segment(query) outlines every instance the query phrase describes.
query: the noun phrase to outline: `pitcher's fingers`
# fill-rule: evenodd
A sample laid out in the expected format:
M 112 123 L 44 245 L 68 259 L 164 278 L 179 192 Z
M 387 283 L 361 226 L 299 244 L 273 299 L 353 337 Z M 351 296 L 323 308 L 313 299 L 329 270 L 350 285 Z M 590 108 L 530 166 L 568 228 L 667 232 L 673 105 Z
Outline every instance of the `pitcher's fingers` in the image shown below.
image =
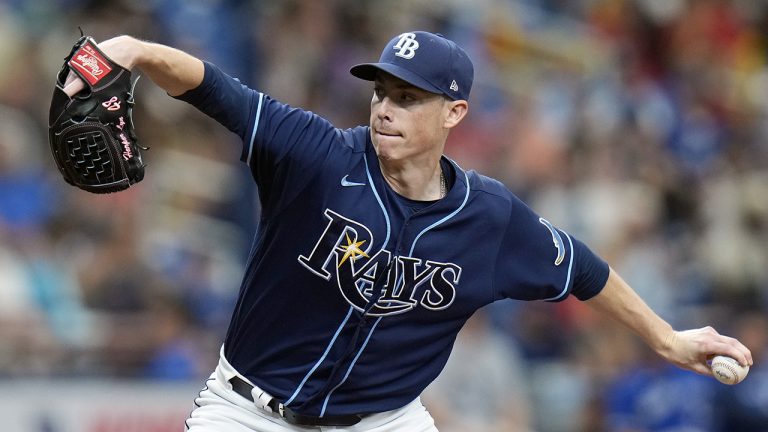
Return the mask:
M 753 362 L 750 350 L 740 342 L 737 339 L 725 336 L 721 336 L 712 344 L 710 352 L 716 355 L 724 355 L 735 359 L 739 364 L 744 365 L 751 366 Z
M 63 90 L 70 98 L 85 88 L 85 84 L 80 78 L 76 77 L 72 81 L 65 84 Z
M 726 337 L 731 345 L 740 353 L 743 357 L 733 357 L 742 365 L 753 366 L 753 360 L 751 352 L 748 348 L 735 338 Z
M 77 79 L 79 79 L 79 77 L 71 70 L 69 71 L 64 84 L 65 84 L 65 87 L 70 84 Z

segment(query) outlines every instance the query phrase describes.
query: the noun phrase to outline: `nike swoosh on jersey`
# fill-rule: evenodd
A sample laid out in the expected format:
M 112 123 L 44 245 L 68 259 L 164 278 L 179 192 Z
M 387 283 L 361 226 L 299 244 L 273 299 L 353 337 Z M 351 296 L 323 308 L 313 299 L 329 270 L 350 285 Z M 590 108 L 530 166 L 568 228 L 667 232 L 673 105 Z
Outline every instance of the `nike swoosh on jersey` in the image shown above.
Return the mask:
M 341 186 L 345 187 L 364 186 L 366 185 L 366 183 L 362 183 L 354 182 L 348 180 L 348 175 L 345 175 L 341 180 Z

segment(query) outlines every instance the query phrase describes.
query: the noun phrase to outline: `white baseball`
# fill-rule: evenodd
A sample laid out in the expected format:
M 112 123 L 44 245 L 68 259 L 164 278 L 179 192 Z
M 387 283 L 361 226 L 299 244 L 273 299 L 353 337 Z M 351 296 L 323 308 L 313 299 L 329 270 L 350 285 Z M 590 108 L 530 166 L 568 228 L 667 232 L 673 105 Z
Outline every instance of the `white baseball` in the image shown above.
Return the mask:
M 710 366 L 714 377 L 723 384 L 734 385 L 740 383 L 747 375 L 749 370 L 749 366 L 741 366 L 735 359 L 725 356 L 718 355 L 713 358 Z

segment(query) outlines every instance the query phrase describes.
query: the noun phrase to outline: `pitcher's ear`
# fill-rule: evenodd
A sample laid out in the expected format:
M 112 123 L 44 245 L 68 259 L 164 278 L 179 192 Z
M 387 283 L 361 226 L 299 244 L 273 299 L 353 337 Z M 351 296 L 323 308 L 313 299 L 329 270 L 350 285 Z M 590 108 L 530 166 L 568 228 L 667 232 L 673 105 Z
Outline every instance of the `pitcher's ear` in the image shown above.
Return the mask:
M 450 100 L 446 102 L 447 106 L 447 112 L 444 124 L 445 127 L 449 129 L 454 127 L 459 124 L 468 112 L 468 102 L 465 100 L 456 100 L 454 101 Z

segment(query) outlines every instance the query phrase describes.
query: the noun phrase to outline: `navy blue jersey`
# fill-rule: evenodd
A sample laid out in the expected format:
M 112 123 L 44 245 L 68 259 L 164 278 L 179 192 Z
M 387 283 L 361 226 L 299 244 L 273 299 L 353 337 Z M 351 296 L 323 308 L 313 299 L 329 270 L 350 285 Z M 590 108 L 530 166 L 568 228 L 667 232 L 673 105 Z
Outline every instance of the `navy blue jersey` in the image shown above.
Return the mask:
M 433 203 L 415 203 L 395 194 L 383 178 L 367 127 L 340 130 L 318 115 L 288 106 L 247 87 L 206 62 L 204 81 L 199 87 L 181 96 L 240 136 L 244 143 L 242 158 L 250 168 L 258 188 L 262 212 L 238 298 L 224 344 L 225 357 L 244 376 L 298 412 L 310 415 L 329 415 L 378 412 L 399 408 L 416 398 L 443 368 L 459 329 L 477 308 L 502 299 L 559 301 L 571 294 L 585 300 L 597 294 L 607 281 L 608 266 L 579 241 L 541 218 L 496 180 L 462 169 L 447 157 L 442 160 L 453 183 L 446 197 Z

